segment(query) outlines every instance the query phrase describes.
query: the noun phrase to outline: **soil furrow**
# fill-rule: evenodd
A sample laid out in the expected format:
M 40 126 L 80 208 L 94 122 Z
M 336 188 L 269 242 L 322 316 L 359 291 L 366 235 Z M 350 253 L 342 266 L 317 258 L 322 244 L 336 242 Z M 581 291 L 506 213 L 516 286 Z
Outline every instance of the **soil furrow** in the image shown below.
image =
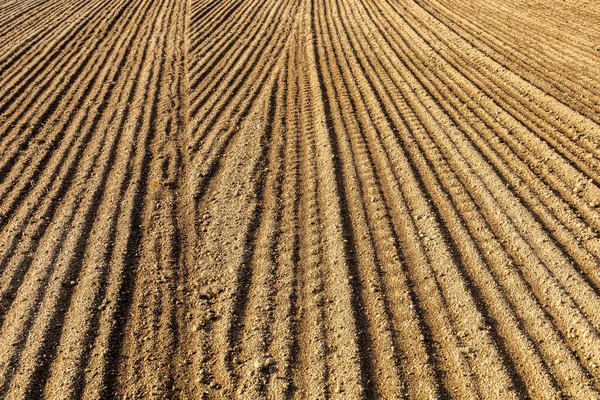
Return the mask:
M 470 0 L 226 0 L 4 0 L 0 6 L 0 399 L 101 399 L 351 399 L 600 398 L 600 149 L 600 82 L 596 69 L 600 55 L 600 14 L 593 0 Z

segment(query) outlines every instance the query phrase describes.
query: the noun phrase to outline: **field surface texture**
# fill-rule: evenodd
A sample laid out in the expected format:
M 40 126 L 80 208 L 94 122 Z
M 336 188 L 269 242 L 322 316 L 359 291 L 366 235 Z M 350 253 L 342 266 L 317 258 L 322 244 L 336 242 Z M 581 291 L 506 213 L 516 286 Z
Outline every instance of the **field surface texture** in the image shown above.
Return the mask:
M 591 0 L 0 0 L 0 399 L 566 399 L 600 399 L 600 6 Z

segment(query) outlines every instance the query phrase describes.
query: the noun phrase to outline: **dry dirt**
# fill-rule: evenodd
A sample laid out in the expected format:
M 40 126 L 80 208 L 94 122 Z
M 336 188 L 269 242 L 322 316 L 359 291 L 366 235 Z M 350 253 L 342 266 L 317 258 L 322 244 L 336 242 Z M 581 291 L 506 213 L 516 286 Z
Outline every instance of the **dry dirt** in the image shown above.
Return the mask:
M 1 0 L 0 5 L 0 399 L 288 399 L 600 398 L 600 8 L 595 0 Z

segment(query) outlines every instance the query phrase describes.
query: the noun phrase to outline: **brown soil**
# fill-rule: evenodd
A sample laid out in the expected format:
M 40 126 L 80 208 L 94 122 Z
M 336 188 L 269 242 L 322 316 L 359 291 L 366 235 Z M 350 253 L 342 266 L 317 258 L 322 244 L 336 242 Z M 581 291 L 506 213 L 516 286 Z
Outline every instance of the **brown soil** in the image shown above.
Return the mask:
M 261 399 L 600 398 L 600 10 L 594 0 L 222 0 L 5 0 L 0 3 L 0 399 L 231 399 Z

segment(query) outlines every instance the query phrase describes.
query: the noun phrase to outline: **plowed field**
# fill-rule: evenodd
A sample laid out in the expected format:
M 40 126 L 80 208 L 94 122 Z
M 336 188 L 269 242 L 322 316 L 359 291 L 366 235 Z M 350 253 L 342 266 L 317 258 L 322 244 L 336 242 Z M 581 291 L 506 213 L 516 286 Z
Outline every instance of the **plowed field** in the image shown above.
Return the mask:
M 288 399 L 343 399 L 600 398 L 600 6 L 590 0 L 0 0 L 0 399 Z

